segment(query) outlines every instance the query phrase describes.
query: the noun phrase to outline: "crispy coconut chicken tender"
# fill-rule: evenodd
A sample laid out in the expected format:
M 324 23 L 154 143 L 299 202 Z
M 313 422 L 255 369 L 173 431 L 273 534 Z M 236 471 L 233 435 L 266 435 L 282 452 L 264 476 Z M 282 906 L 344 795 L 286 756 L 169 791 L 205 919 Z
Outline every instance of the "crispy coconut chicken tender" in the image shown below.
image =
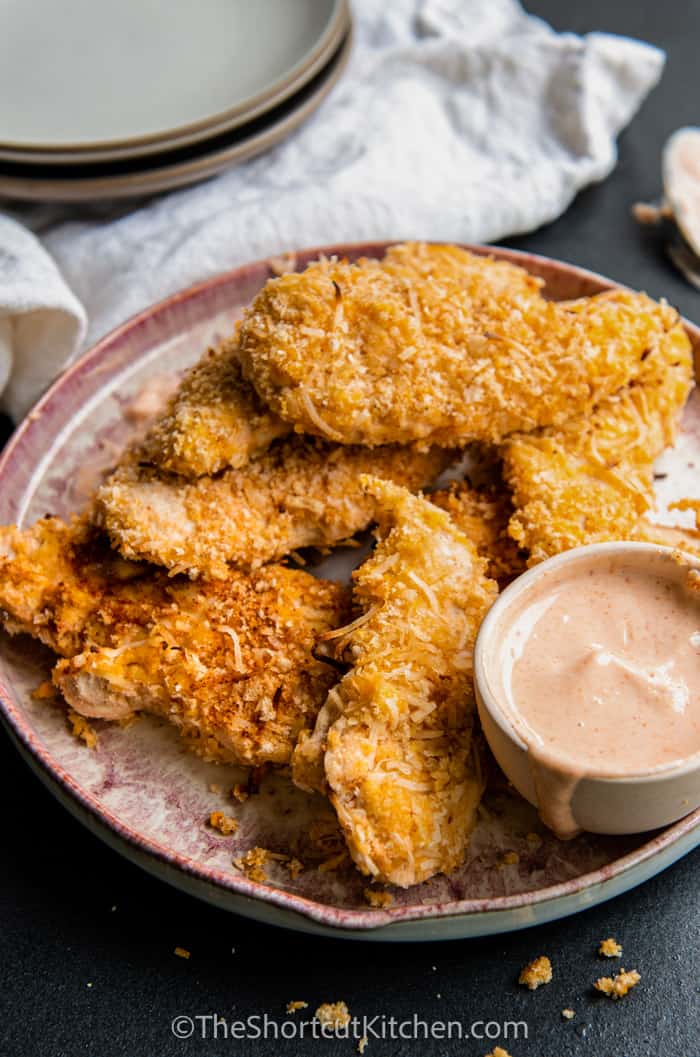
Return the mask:
M 319 760 L 325 772 L 325 786 L 336 810 L 352 856 L 360 871 L 382 881 L 408 887 L 461 864 L 483 787 L 474 735 L 473 645 L 480 622 L 497 595 L 497 585 L 486 576 L 486 563 L 444 510 L 390 483 L 366 477 L 363 484 L 378 504 L 380 541 L 373 556 L 354 573 L 354 594 L 363 614 L 345 630 L 340 641 L 353 666 L 329 695 L 313 735 L 301 738 L 293 760 L 293 779 L 305 788 L 319 787 Z
M 475 546 L 479 555 L 487 560 L 487 574 L 503 587 L 526 569 L 526 557 L 509 533 L 509 523 L 514 512 L 511 497 L 503 481 L 480 488 L 474 488 L 465 482 L 453 483 L 447 488 L 433 492 L 427 498 L 433 503 L 448 512 L 453 521 Z
M 238 353 L 239 344 L 236 336 L 207 351 L 200 361 L 186 373 L 164 412 L 153 425 L 143 444 L 140 457 L 165 471 L 191 477 L 214 474 L 226 468 L 243 466 L 253 457 L 264 451 L 274 439 L 290 432 L 291 426 L 283 422 L 264 405 L 251 385 L 243 379 Z
M 601 401 L 591 416 L 576 416 L 560 428 L 511 437 L 503 447 L 504 476 L 511 489 L 516 510 L 509 531 L 518 544 L 530 552 L 530 564 L 581 544 L 628 538 L 642 538 L 653 530 L 644 517 L 653 503 L 653 463 L 663 449 L 674 442 L 678 430 L 681 412 L 692 385 L 691 345 L 677 317 L 673 316 L 646 356 L 638 379 Z
M 451 446 L 476 441 L 498 443 L 510 433 L 563 423 L 574 415 L 587 413 L 602 399 L 638 375 L 645 353 L 675 314 L 643 295 L 619 290 L 564 305 L 544 299 L 539 282 L 517 266 L 474 255 L 455 247 L 409 244 L 391 248 L 382 261 L 364 259 L 354 264 L 333 260 L 314 262 L 302 273 L 288 274 L 268 282 L 245 315 L 239 336 L 244 373 L 273 411 L 298 429 L 346 444 L 424 443 Z
M 7 631 L 29 633 L 63 656 L 54 669 L 53 679 L 75 711 L 84 716 L 118 721 L 143 710 L 163 717 L 177 726 L 187 746 L 207 759 L 246 765 L 287 764 L 298 733 L 313 726 L 317 713 L 337 675 L 331 666 L 314 656 L 322 634 L 349 619 L 349 593 L 344 588 L 280 566 L 268 566 L 251 577 L 232 570 L 225 580 L 193 582 L 120 559 L 84 520 L 65 523 L 49 517 L 27 530 L 0 529 L 0 608 Z
M 268 451 L 241 469 L 224 471 L 221 475 L 188 481 L 140 463 L 137 449 L 97 491 L 94 516 L 126 558 L 147 560 L 190 575 L 226 576 L 229 563 L 245 568 L 257 567 L 303 547 L 333 545 L 366 528 L 375 516 L 376 501 L 359 486 L 359 474 L 372 471 L 416 491 L 430 483 L 452 459 L 452 454 L 440 448 L 421 453 L 403 446 L 388 446 L 372 450 L 359 447 L 342 447 L 306 437 L 290 437 L 273 444 Z

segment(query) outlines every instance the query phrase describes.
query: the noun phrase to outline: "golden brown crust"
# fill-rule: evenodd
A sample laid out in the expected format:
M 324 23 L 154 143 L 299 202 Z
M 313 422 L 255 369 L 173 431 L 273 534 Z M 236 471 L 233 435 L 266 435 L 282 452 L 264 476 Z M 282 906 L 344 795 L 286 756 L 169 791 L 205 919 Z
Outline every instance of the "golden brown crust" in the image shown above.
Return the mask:
M 516 512 L 511 521 L 510 532 L 519 545 L 530 552 L 530 564 L 580 544 L 627 538 L 641 538 L 650 530 L 643 518 L 651 505 L 653 494 L 653 461 L 675 439 L 682 409 L 692 384 L 692 361 L 689 341 L 675 314 L 668 315 L 667 328 L 645 358 L 638 380 L 600 402 L 592 415 L 575 417 L 562 427 L 510 438 L 502 448 L 505 477 L 512 490 Z
M 237 335 L 214 348 L 210 348 L 198 363 L 186 373 L 164 412 L 153 425 L 143 443 L 140 458 L 157 466 L 163 471 L 182 475 L 189 478 L 214 474 L 228 467 L 240 467 L 265 450 L 273 440 L 289 432 L 291 428 L 270 411 L 242 375 L 238 353 L 239 345 Z
M 432 503 L 447 511 L 454 522 L 473 543 L 480 556 L 487 559 L 487 575 L 503 587 L 526 569 L 526 557 L 509 533 L 509 523 L 514 511 L 510 494 L 503 482 L 477 489 L 464 482 L 452 484 L 447 488 L 431 493 L 428 497 Z
M 452 455 L 442 449 L 420 452 L 396 445 L 375 449 L 339 446 L 300 436 L 277 441 L 265 453 L 241 469 L 224 471 L 221 475 L 188 481 L 139 464 L 138 449 L 97 492 L 94 517 L 125 557 L 145 559 L 191 575 L 226 576 L 229 562 L 244 568 L 257 567 L 303 547 L 332 545 L 367 527 L 374 517 L 375 501 L 360 488 L 359 475 L 372 471 L 416 491 L 427 484 L 451 461 Z
M 27 531 L 0 529 L 0 607 L 8 631 L 27 631 L 64 656 L 54 669 L 54 680 L 76 712 L 89 717 L 121 719 L 142 710 L 162 715 L 177 726 L 187 745 L 206 758 L 246 764 L 287 763 L 299 731 L 312 727 L 321 704 L 338 675 L 333 668 L 313 656 L 322 634 L 347 620 L 350 599 L 344 588 L 280 566 L 269 566 L 251 576 L 232 570 L 224 580 L 191 582 L 145 566 L 125 562 L 112 552 L 97 532 L 81 520 L 68 525 L 56 519 L 45 519 Z
M 379 503 L 380 541 L 372 557 L 354 572 L 355 598 L 363 613 L 342 639 L 342 648 L 354 665 L 330 694 L 312 737 L 301 741 L 302 758 L 293 758 L 293 778 L 302 785 L 313 771 L 309 765 L 314 756 L 323 763 L 327 785 L 353 859 L 363 874 L 404 887 L 455 868 L 462 860 L 483 787 L 473 735 L 472 649 L 478 625 L 497 594 L 496 584 L 485 576 L 485 563 L 444 511 L 392 484 L 369 477 L 365 485 Z
M 269 281 L 245 314 L 239 338 L 244 373 L 274 412 L 306 432 L 347 444 L 424 443 L 451 446 L 477 440 L 496 443 L 512 432 L 561 424 L 573 415 L 588 413 L 601 398 L 615 391 L 638 375 L 644 353 L 661 329 L 668 310 L 640 294 L 617 290 L 576 302 L 555 304 L 542 297 L 539 281 L 515 265 L 470 254 L 456 247 L 414 243 L 392 247 L 382 261 L 362 260 L 355 264 L 335 260 L 312 263 L 306 270 Z

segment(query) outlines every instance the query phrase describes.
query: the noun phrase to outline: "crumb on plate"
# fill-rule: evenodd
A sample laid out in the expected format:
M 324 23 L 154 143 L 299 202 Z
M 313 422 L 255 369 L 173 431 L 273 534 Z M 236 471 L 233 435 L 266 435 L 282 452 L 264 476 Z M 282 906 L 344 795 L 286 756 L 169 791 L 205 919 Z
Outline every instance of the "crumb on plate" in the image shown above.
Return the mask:
M 209 791 L 214 794 L 220 794 L 222 791 L 222 786 L 218 783 L 210 783 L 208 787 Z
M 364 897 L 369 906 L 376 908 L 387 908 L 393 904 L 393 896 L 388 892 L 368 888 L 364 890 Z
M 229 836 L 236 833 L 239 827 L 239 823 L 235 818 L 228 816 L 222 811 L 212 811 L 208 820 L 210 827 L 218 831 L 224 836 Z
M 240 783 L 236 783 L 232 788 L 230 794 L 231 798 L 241 803 L 245 802 L 249 796 L 248 790 Z
M 524 967 L 520 973 L 518 982 L 531 990 L 535 990 L 540 986 L 549 983 L 552 979 L 552 968 L 550 959 L 546 956 L 538 956 Z
M 610 958 L 617 957 L 621 957 L 622 953 L 622 947 L 615 938 L 610 937 L 601 941 L 597 952 L 602 956 Z
M 318 867 L 319 871 L 324 873 L 329 872 L 333 872 L 337 870 L 347 862 L 348 856 L 347 851 L 343 850 L 332 856 L 320 863 Z
M 508 865 L 515 865 L 519 863 L 520 859 L 519 854 L 512 850 L 508 850 L 503 856 L 498 866 L 501 867 Z
M 67 713 L 67 718 L 71 726 L 71 732 L 75 738 L 83 741 L 88 748 L 92 749 L 96 748 L 98 741 L 97 733 L 86 719 L 71 708 Z
M 334 1003 L 323 1003 L 316 1010 L 315 1017 L 321 1024 L 325 1028 L 335 1031 L 348 1025 L 350 1021 L 350 1016 L 347 1004 L 343 1001 L 339 1001 Z
M 233 860 L 233 865 L 243 873 L 247 879 L 256 882 L 265 882 L 267 879 L 266 866 L 270 854 L 267 849 L 260 847 L 255 847 Z
M 639 972 L 635 970 L 626 971 L 622 968 L 616 977 L 600 977 L 594 984 L 594 988 L 614 1000 L 624 997 L 634 987 L 638 984 L 641 978 Z
M 292 881 L 296 880 L 297 878 L 304 869 L 304 864 L 297 858 L 292 857 L 287 860 L 285 864 Z
M 50 700 L 58 697 L 58 692 L 51 680 L 45 680 L 34 689 L 31 694 L 32 699 L 37 700 Z

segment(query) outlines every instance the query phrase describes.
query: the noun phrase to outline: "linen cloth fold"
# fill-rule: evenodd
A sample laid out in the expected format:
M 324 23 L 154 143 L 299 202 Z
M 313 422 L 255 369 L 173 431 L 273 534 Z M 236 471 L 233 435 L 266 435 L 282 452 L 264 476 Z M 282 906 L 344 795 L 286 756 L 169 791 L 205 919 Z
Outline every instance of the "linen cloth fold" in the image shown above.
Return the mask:
M 348 69 L 319 111 L 291 137 L 267 153 L 202 184 L 157 198 L 126 212 L 60 211 L 47 226 L 45 210 L 23 209 L 22 220 L 42 232 L 43 248 L 28 234 L 23 245 L 7 220 L 0 227 L 0 380 L 6 387 L 1 401 L 14 417 L 22 414 L 61 367 L 81 350 L 127 317 L 177 289 L 249 260 L 321 244 L 380 239 L 414 239 L 487 242 L 533 229 L 560 216 L 581 188 L 606 177 L 616 165 L 616 139 L 661 75 L 665 56 L 657 48 L 626 38 L 597 33 L 580 36 L 556 33 L 543 21 L 525 13 L 515 0 L 392 0 L 391 4 L 354 0 L 356 42 Z M 47 249 L 65 282 L 47 260 Z M 88 314 L 85 334 L 81 303 Z

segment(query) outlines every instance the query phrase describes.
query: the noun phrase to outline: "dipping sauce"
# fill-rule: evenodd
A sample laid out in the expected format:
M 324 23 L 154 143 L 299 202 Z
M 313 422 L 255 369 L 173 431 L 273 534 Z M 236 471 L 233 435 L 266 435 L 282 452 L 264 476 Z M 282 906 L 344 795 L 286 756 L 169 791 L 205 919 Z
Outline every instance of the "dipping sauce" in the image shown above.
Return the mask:
M 575 786 L 584 775 L 619 777 L 636 775 L 663 768 L 700 753 L 700 595 L 697 570 L 681 569 L 673 560 L 655 561 L 647 554 L 637 556 L 592 556 L 589 560 L 562 567 L 557 574 L 543 578 L 526 592 L 512 613 L 499 650 L 503 694 L 511 722 L 528 747 L 542 819 L 562 837 L 577 832 L 569 810 Z

